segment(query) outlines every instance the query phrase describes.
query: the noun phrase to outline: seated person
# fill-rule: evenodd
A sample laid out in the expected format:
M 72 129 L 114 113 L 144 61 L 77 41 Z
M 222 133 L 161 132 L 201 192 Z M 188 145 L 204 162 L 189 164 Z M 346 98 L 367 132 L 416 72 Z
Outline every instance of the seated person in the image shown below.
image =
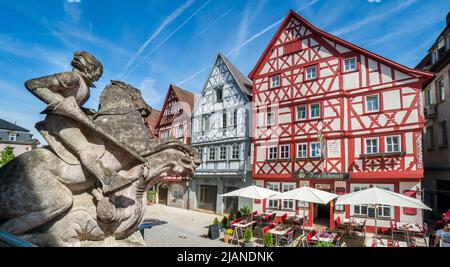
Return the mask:
M 443 229 L 445 225 L 447 222 L 446 213 L 444 213 L 441 215 L 441 219 L 436 222 L 434 229 L 436 231 Z
M 435 246 L 446 247 L 450 247 L 450 224 L 448 223 L 444 225 L 443 229 L 438 230 L 436 233 Z

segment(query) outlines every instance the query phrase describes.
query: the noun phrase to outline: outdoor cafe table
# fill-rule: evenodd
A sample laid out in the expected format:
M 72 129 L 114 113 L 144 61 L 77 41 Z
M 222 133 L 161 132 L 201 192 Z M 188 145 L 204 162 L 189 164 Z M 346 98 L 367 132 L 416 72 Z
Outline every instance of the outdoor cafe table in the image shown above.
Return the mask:
M 238 229 L 241 233 L 242 238 L 243 236 L 243 229 L 245 229 L 252 226 L 252 225 L 256 223 L 256 221 L 245 220 L 231 225 L 235 227 L 235 232 L 234 230 L 232 241 L 235 239 L 238 241 L 239 241 L 239 238 L 237 233 Z
M 277 214 L 277 212 L 275 211 L 267 211 L 256 215 L 255 218 L 259 223 L 260 227 L 262 222 L 262 221 L 265 215 L 268 215 L 269 217 L 273 215 L 273 214 Z
M 364 222 L 357 220 L 353 218 L 349 219 L 346 218 L 342 220 L 342 224 L 348 226 L 349 230 L 349 235 L 352 236 L 353 236 L 353 228 L 356 227 L 361 227 L 364 223 Z
M 333 242 L 337 236 L 337 233 L 333 233 L 321 232 L 319 233 L 318 233 L 314 236 L 312 238 L 313 241 L 322 242 L 333 243 Z
M 272 234 L 275 235 L 276 239 L 276 246 L 278 246 L 279 240 L 280 235 L 281 237 L 285 235 L 291 230 L 292 230 L 292 227 L 288 227 L 278 226 L 268 231 Z
M 376 238 L 376 242 L 374 245 L 374 238 L 366 238 L 366 242 L 365 243 L 366 247 L 406 247 L 408 246 L 406 242 L 400 241 L 394 241 L 386 239 L 378 238 Z
M 397 229 L 404 232 L 407 238 L 407 242 L 410 242 L 411 240 L 411 234 L 416 233 L 421 233 L 421 230 L 418 224 L 408 223 L 398 222 L 397 225 Z

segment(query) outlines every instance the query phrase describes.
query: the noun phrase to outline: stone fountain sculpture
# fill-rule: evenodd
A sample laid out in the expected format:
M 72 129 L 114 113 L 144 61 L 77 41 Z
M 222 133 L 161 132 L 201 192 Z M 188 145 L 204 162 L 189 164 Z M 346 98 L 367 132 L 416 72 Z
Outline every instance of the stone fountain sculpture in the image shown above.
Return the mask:
M 174 139 L 160 139 L 150 140 L 143 119 L 153 111 L 144 101 L 138 89 L 119 81 L 112 81 L 102 92 L 98 111 L 86 109 L 82 107 L 89 97 L 90 89 L 103 73 L 103 66 L 94 56 L 86 52 L 76 52 L 72 62 L 73 70 L 27 81 L 25 85 L 30 92 L 48 105 L 44 112 L 46 119 L 35 126 L 47 141 L 49 145 L 26 153 L 18 157 L 0 169 L 0 231 L 5 231 L 41 246 L 145 246 L 144 241 L 138 230 L 144 214 L 146 199 L 145 191 L 160 179 L 168 175 L 190 176 L 200 163 L 195 150 Z

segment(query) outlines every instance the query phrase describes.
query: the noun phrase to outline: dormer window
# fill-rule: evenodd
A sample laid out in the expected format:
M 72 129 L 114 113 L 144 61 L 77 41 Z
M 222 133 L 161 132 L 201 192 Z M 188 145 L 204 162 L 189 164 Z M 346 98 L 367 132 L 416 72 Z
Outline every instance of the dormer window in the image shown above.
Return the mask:
M 15 142 L 17 137 L 17 134 L 13 133 L 10 133 L 9 137 L 9 141 L 11 141 Z
M 216 101 L 217 102 L 222 102 L 223 100 L 223 91 L 222 87 L 217 87 L 216 89 L 215 87 Z
M 280 87 L 281 83 L 281 80 L 280 75 L 275 75 L 270 78 L 270 88 L 276 88 Z

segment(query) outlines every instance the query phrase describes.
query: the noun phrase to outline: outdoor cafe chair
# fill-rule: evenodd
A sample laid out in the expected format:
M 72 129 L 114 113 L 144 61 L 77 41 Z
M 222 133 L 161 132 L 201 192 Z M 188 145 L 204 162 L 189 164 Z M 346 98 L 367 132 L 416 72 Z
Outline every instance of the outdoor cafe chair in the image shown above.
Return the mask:
M 287 247 L 288 246 L 291 246 L 294 240 L 294 230 L 292 229 L 290 229 L 287 233 L 279 238 L 279 243 L 281 244 L 285 243 Z
M 360 226 L 354 226 L 353 229 L 354 230 L 362 232 L 364 237 L 366 237 L 366 224 L 367 220 L 364 220 L 363 224 Z
M 344 230 L 344 233 L 347 232 L 348 228 L 348 226 L 342 223 L 341 217 L 339 216 L 335 221 L 335 228 L 337 233 L 339 233 L 339 230 L 342 229 Z
M 282 215 L 281 218 L 281 223 L 283 226 L 286 222 L 288 217 L 288 214 L 286 213 Z
M 270 227 L 268 226 L 266 226 L 262 228 L 262 238 L 264 247 L 266 245 L 265 242 L 266 242 L 265 238 L 268 233 L 269 233 L 270 229 Z
M 391 239 L 394 239 L 394 236 L 400 236 L 406 240 L 405 232 L 401 230 L 398 229 L 397 226 L 396 222 L 391 219 L 389 219 L 390 225 L 391 235 Z
M 419 226 L 419 229 L 422 231 L 419 233 L 412 233 L 412 235 L 417 241 L 417 238 L 422 239 L 423 239 L 425 246 L 427 246 L 427 242 L 426 237 L 428 229 L 427 228 L 427 224 L 425 223 L 424 222 L 423 227 Z
M 313 245 L 316 243 L 312 238 L 317 234 L 317 232 L 314 228 L 310 233 L 307 234 L 307 238 L 308 246 L 312 246 Z

